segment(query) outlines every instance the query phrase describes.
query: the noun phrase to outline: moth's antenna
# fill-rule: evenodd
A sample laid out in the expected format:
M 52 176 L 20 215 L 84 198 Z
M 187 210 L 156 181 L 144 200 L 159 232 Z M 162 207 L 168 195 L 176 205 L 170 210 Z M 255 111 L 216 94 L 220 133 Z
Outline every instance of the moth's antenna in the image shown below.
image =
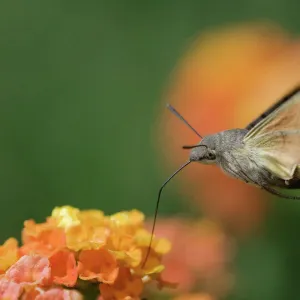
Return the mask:
M 167 108 L 177 117 L 182 121 L 192 130 L 202 139 L 203 137 L 190 125 L 187 121 L 174 107 L 169 104 L 167 104 Z
M 154 233 L 157 216 L 160 199 L 162 191 L 168 182 L 177 174 L 189 164 L 193 161 L 188 160 L 190 161 L 187 162 L 178 169 L 164 182 L 159 191 L 157 200 L 156 205 L 154 217 L 153 224 L 152 228 L 150 241 L 147 252 L 145 258 L 145 259 L 142 265 L 142 267 L 143 269 L 145 265 L 149 256 L 152 244 L 153 236 Z

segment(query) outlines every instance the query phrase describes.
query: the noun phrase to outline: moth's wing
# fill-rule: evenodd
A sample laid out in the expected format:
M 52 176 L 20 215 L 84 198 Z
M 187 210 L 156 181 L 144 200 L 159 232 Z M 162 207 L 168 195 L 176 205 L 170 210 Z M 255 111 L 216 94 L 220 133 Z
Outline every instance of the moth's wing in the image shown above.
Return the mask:
M 295 172 L 300 174 L 300 151 L 300 90 L 292 94 L 292 95 L 266 116 L 249 131 L 244 138 L 245 146 L 250 150 L 256 152 L 257 162 L 261 167 L 264 167 L 276 176 L 285 180 L 289 180 L 294 177 Z
M 272 132 L 249 139 L 245 142 L 245 146 L 251 151 L 255 153 L 256 164 L 267 169 L 276 176 L 284 180 L 289 180 L 296 176 L 300 179 L 298 171 L 300 164 L 300 129 L 298 130 L 294 130 L 278 131 Z
M 281 99 L 278 101 L 264 112 L 257 118 L 247 125 L 246 129 L 249 130 L 250 130 L 267 117 L 277 109 L 290 100 L 294 96 L 300 92 L 300 86 L 298 86 L 285 96 Z

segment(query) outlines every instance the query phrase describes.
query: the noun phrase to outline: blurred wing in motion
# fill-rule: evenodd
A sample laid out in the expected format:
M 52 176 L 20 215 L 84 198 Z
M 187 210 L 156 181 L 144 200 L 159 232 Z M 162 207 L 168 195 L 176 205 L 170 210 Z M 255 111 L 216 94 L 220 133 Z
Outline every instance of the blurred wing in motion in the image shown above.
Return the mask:
M 257 118 L 249 124 L 247 125 L 246 129 L 249 130 L 250 130 L 260 122 L 267 117 L 277 109 L 281 106 L 288 101 L 299 92 L 300 92 L 300 86 L 298 86 L 288 94 L 278 101 L 272 106 L 263 113 Z
M 300 88 L 298 88 L 274 105 L 257 119 L 253 123 L 249 124 L 247 128 L 253 127 L 244 138 L 245 146 L 251 151 L 255 151 L 257 159 L 257 164 L 267 169 L 276 176 L 284 180 L 291 180 L 295 175 L 300 179 L 300 167 Z

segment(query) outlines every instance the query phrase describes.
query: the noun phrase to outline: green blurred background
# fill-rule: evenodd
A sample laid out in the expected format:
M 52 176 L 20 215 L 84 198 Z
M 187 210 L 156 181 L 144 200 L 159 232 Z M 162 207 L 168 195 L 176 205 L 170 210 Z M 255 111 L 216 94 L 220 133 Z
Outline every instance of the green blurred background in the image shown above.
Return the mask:
M 68 204 L 81 208 L 98 208 L 110 213 L 126 209 L 137 208 L 150 216 L 153 211 L 158 188 L 167 173 L 160 165 L 157 150 L 153 143 L 153 128 L 160 113 L 162 95 L 174 67 L 195 35 L 202 30 L 236 21 L 270 19 L 282 25 L 293 33 L 300 33 L 299 2 L 282 0 L 220 1 L 175 0 L 171 1 L 13 1 L 3 0 L 0 4 L 0 89 L 1 93 L 0 122 L 0 194 L 1 198 L 0 221 L 0 233 L 1 241 L 10 236 L 19 236 L 23 221 L 29 217 L 41 221 L 49 214 L 54 206 Z M 236 260 L 237 286 L 235 291 L 236 299 L 255 300 L 300 299 L 300 212 L 297 204 L 286 204 L 274 199 L 275 203 L 264 232 L 242 243 Z M 188 210 L 180 200 L 174 184 L 165 194 L 161 210 L 162 214 L 172 214 L 178 211 Z

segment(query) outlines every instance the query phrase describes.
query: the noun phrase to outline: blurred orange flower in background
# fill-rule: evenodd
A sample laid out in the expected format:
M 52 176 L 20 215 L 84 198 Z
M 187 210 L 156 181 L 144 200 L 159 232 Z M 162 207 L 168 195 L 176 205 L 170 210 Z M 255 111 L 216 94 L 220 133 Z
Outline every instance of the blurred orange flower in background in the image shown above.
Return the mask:
M 299 54 L 300 44 L 292 39 L 284 30 L 272 24 L 255 24 L 238 24 L 222 29 L 209 31 L 201 34 L 181 61 L 173 76 L 166 96 L 164 100 L 170 103 L 203 135 L 211 134 L 223 130 L 235 128 L 243 128 L 273 103 L 297 85 L 300 80 L 300 61 Z M 204 166 L 192 164 L 178 177 L 185 194 L 205 212 L 209 216 L 223 222 L 238 234 L 245 234 L 260 224 L 265 214 L 268 203 L 262 199 L 267 197 L 262 191 L 225 175 L 215 166 Z M 188 153 L 182 150 L 181 146 L 185 144 L 195 144 L 199 142 L 195 134 L 176 118 L 164 109 L 161 119 L 159 129 L 164 147 L 167 163 L 176 169 L 182 162 L 187 160 Z
M 46 222 L 38 224 L 31 220 L 25 221 L 22 235 L 23 245 L 19 248 L 16 239 L 9 238 L 0 248 L 0 265 L 2 274 L 0 278 L 0 299 L 18 299 L 22 294 L 22 299 L 83 299 L 84 293 L 80 294 L 77 288 L 80 280 L 86 283 L 85 290 L 89 290 L 93 286 L 97 286 L 103 300 L 140 299 L 146 283 L 155 282 L 160 286 L 164 284 L 159 275 L 164 268 L 162 264 L 162 258 L 170 249 L 170 242 L 165 239 L 154 238 L 149 257 L 144 268 L 142 267 L 148 248 L 150 240 L 150 233 L 144 229 L 144 215 L 136 210 L 120 212 L 110 216 L 106 216 L 100 211 L 93 210 L 85 211 L 69 206 L 54 208 L 51 217 L 47 218 Z
M 178 294 L 196 290 L 205 291 L 217 297 L 226 295 L 233 285 L 234 277 L 230 270 L 230 266 L 233 260 L 235 249 L 234 241 L 227 236 L 219 225 L 208 219 L 202 219 L 198 221 L 193 221 L 181 218 L 170 218 L 168 219 L 161 219 L 157 221 L 155 233 L 158 237 L 162 236 L 167 237 L 173 246 L 170 252 L 164 256 L 163 261 L 165 268 L 161 275 L 163 281 L 178 283 L 177 288 L 169 291 L 172 294 Z M 201 293 L 201 299 L 206 299 Z M 152 225 L 149 221 L 149 227 Z
M 211 296 L 212 295 L 201 293 L 202 294 L 198 293 L 200 294 L 184 294 L 173 299 L 174 300 L 214 300 L 216 299 Z

